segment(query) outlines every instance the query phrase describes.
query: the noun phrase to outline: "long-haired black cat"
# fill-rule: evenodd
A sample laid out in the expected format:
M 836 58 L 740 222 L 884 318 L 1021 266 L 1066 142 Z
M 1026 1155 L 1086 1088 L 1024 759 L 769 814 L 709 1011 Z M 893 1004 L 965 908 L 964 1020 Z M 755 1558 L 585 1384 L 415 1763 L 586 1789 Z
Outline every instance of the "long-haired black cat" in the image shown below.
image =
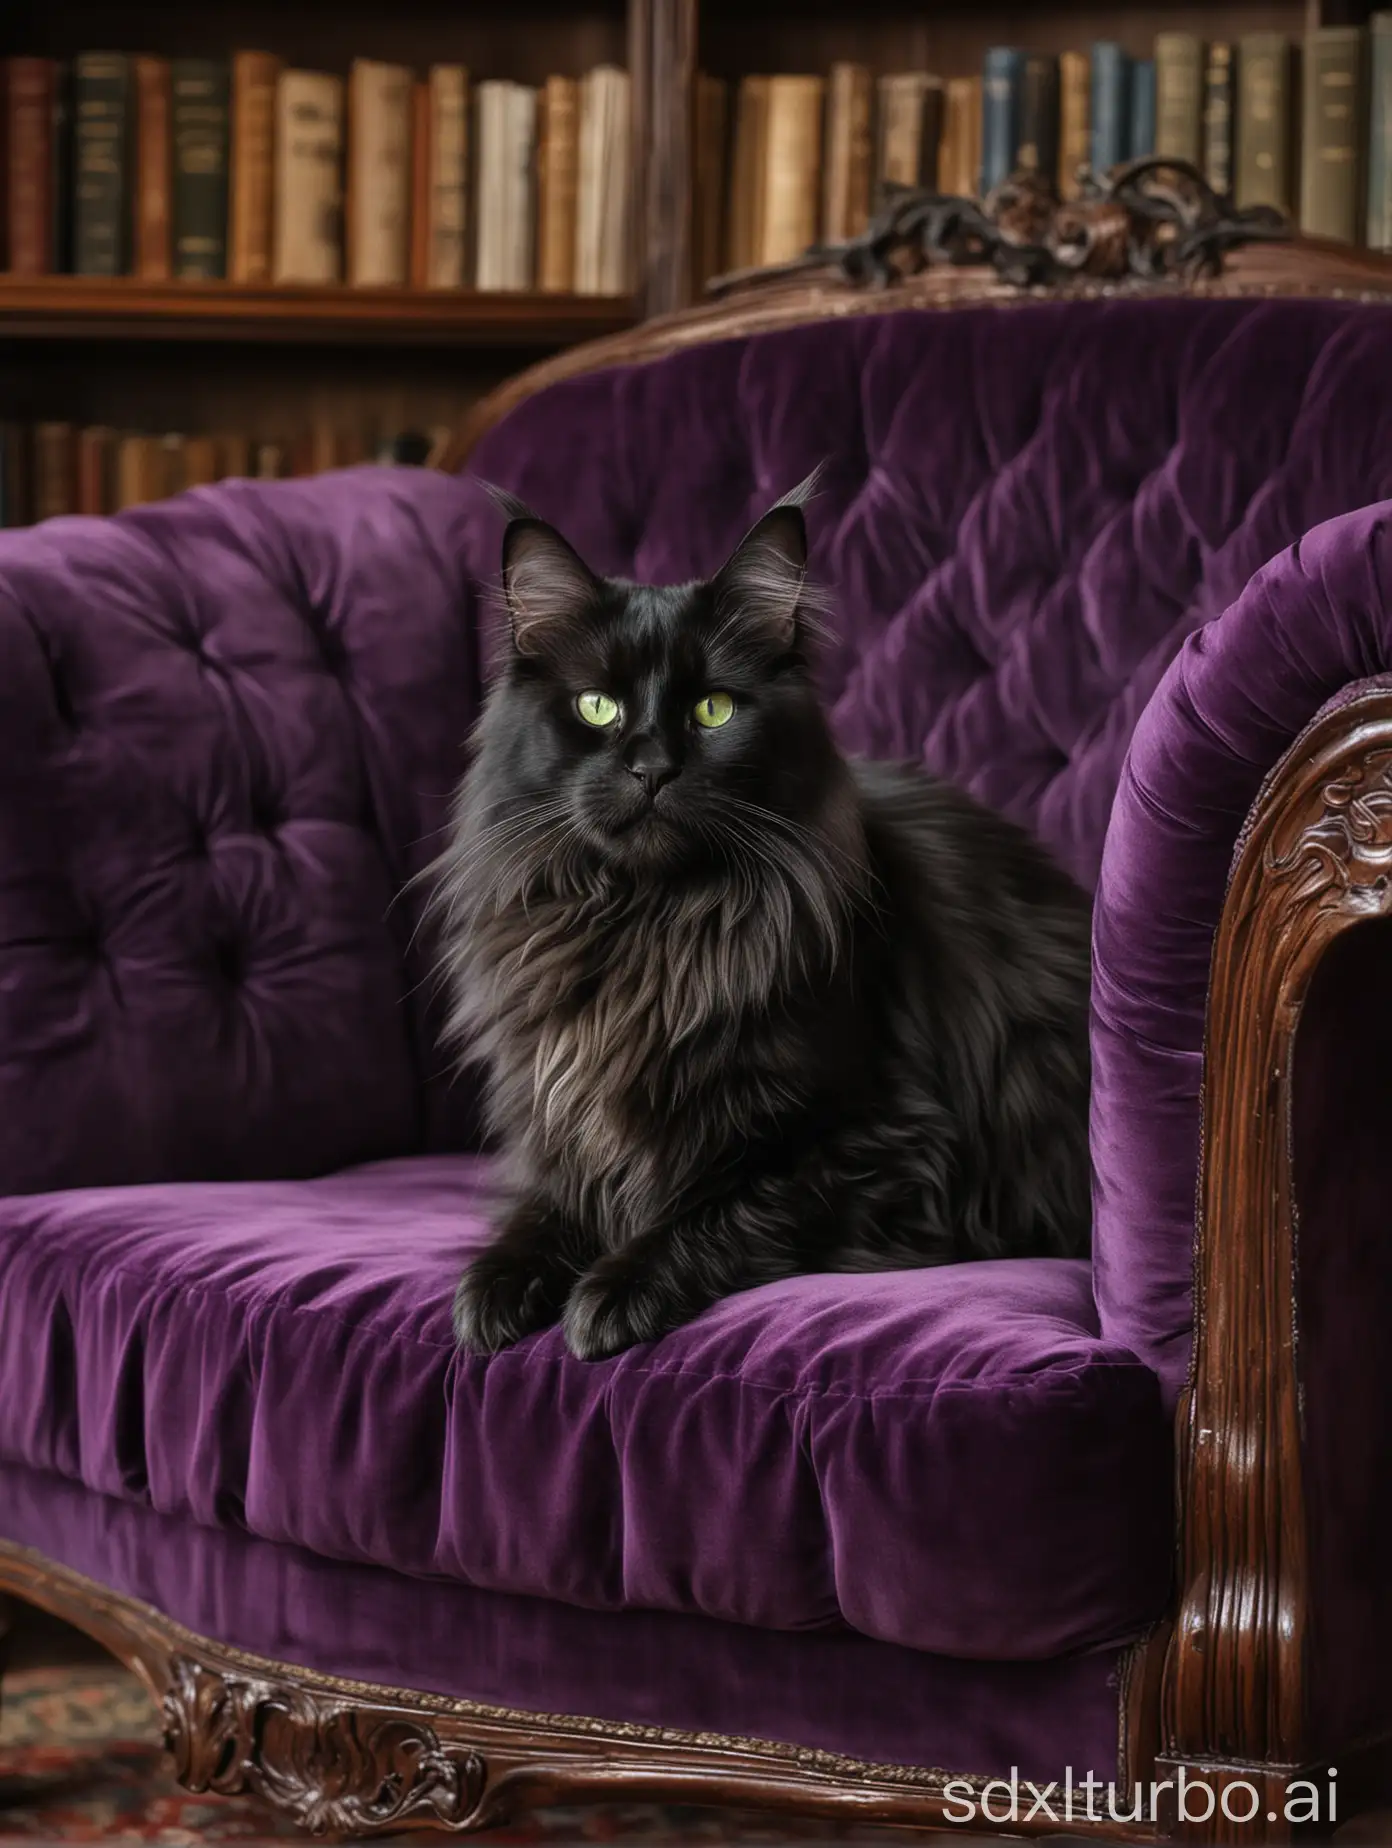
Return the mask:
M 455 1330 L 468 1349 L 489 1353 L 561 1319 L 572 1352 L 595 1359 L 662 1336 L 732 1291 L 799 1272 L 916 1267 L 973 1258 L 1086 1252 L 1089 1237 L 1088 1070 L 1089 902 L 1022 831 L 922 772 L 843 760 L 831 737 L 809 672 L 815 632 L 800 489 L 761 519 L 712 580 L 663 590 L 595 576 L 555 530 L 514 503 L 502 554 L 512 648 L 481 719 L 435 890 L 457 1041 L 488 1068 L 488 1114 L 503 1151 L 494 1240 L 465 1273 L 456 1298 Z

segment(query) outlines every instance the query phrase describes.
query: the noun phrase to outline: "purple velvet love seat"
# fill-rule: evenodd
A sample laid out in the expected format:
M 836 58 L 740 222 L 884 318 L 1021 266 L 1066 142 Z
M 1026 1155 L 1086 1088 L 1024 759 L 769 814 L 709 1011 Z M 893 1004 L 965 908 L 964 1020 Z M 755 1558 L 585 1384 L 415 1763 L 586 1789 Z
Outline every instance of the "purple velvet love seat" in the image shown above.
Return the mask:
M 1280 1836 L 1290 1781 L 1358 1770 L 1392 1721 L 1392 1594 L 1381 1566 L 1381 1473 L 1392 1413 L 1379 1362 L 1392 1276 L 1379 1236 L 1388 1176 L 1378 1046 L 1392 999 L 1392 308 L 1378 302 L 1168 298 L 844 313 L 742 334 L 716 317 L 570 358 L 487 419 L 459 475 L 369 468 L 297 483 L 227 483 L 105 521 L 59 520 L 0 544 L 0 1586 L 87 1624 L 161 1694 L 178 1773 L 195 1788 L 256 1789 L 316 1827 L 476 1826 L 549 1793 L 623 1789 L 977 1824 L 986 1780 L 1091 1781 L 1094 1818 L 1135 1808 L 1134 1784 L 1171 1780 L 1130 1832 L 1176 1830 L 1175 1768 L 1261 1793 L 1253 1839 Z M 441 1055 L 419 892 L 495 654 L 498 523 L 475 475 L 520 492 L 606 571 L 673 582 L 710 570 L 761 509 L 821 461 L 812 558 L 838 609 L 824 692 L 848 750 L 917 759 L 1028 825 L 1095 892 L 1094 1258 L 795 1280 L 736 1296 L 662 1342 L 592 1366 L 547 1333 L 484 1363 L 454 1351 L 448 1310 L 459 1268 L 484 1237 L 475 1090 Z

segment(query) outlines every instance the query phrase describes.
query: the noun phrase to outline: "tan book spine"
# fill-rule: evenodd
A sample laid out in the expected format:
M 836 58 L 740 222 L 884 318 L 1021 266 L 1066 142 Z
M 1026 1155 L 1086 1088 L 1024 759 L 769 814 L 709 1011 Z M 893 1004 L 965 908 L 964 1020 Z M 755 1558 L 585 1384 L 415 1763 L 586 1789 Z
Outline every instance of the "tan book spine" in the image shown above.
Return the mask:
M 77 509 L 76 459 L 73 427 L 65 422 L 40 422 L 34 430 L 35 521 L 41 521 L 74 513 Z
M 463 65 L 435 65 L 430 72 L 431 105 L 430 110 L 431 140 L 429 190 L 428 285 L 433 288 L 459 288 L 465 284 L 468 241 L 469 73 Z
M 877 182 L 916 188 L 924 182 L 925 116 L 928 95 L 934 81 L 923 73 L 895 73 L 879 79 L 879 141 L 876 160 Z
M 114 479 L 117 436 L 116 430 L 103 426 L 89 426 L 78 433 L 76 470 L 77 512 L 87 515 L 100 516 L 115 511 L 115 483 Z
M 243 51 L 233 55 L 231 78 L 232 136 L 229 212 L 230 236 L 229 279 L 243 283 L 265 283 L 272 275 L 275 179 L 276 98 L 281 60 L 267 52 Z
M 409 276 L 409 236 L 411 169 L 412 77 L 407 67 L 358 58 L 352 66 L 349 87 L 347 218 L 348 281 L 353 287 L 405 286 Z
M 1085 52 L 1065 51 L 1059 54 L 1060 115 L 1058 184 L 1061 198 L 1077 197 L 1079 169 L 1090 164 L 1090 60 Z
M 159 466 L 161 490 L 157 498 L 167 498 L 181 492 L 188 485 L 186 469 L 186 441 L 181 433 L 168 433 L 159 439 Z
M 190 487 L 209 485 L 219 479 L 218 444 L 212 436 L 200 435 L 185 437 L 183 447 L 183 486 Z
M 164 492 L 164 474 L 161 438 L 133 433 L 120 438 L 117 453 L 115 505 L 118 511 L 162 499 Z
M 476 85 L 476 112 L 475 215 L 476 240 L 475 281 L 479 291 L 494 291 L 506 287 L 503 216 L 506 208 L 507 120 L 507 81 L 489 79 Z
M 136 103 L 134 274 L 148 280 L 168 280 L 172 274 L 172 106 L 171 67 L 168 58 L 140 56 L 133 59 Z
M 817 77 L 783 75 L 769 78 L 766 137 L 762 184 L 763 208 L 758 261 L 765 266 L 793 260 L 816 241 L 821 184 L 820 161 L 824 81 Z
M 1289 40 L 1280 33 L 1256 33 L 1243 36 L 1238 47 L 1236 202 L 1240 207 L 1266 203 L 1284 211 L 1290 209 L 1292 193 L 1292 48 Z
M 504 221 L 505 287 L 511 290 L 527 290 L 535 285 L 536 189 L 536 123 L 538 92 L 533 86 L 517 83 L 510 85 L 505 108 L 507 164 L 505 217 Z
M 603 118 L 599 288 L 602 295 L 627 295 L 632 289 L 632 254 L 630 248 L 630 182 L 633 164 L 631 141 L 631 86 L 628 71 L 612 66 L 600 68 L 597 74 L 606 94 Z
M 822 220 L 822 236 L 826 242 L 842 242 L 861 234 L 869 220 L 873 155 L 872 130 L 874 84 L 867 66 L 842 61 L 831 67 L 827 93 Z
M 538 143 L 538 193 L 537 286 L 545 292 L 567 292 L 574 289 L 576 280 L 576 226 L 579 178 L 579 85 L 573 80 L 555 75 L 547 80 L 540 97 Z
M 281 72 L 277 87 L 276 160 L 276 201 L 273 274 L 275 281 L 322 285 L 342 279 L 342 209 L 343 83 L 338 77 L 320 73 L 289 70 Z
M 978 77 L 948 79 L 946 90 L 944 145 L 940 154 L 940 185 L 943 191 L 954 196 L 976 198 L 980 188 L 981 147 L 982 80 Z
M 752 74 L 741 80 L 738 95 L 728 223 L 728 269 L 739 270 L 753 266 L 759 259 L 761 210 L 763 194 L 764 134 L 766 125 L 769 78 Z
M 431 90 L 428 82 L 416 82 L 412 90 L 411 177 L 410 202 L 410 283 L 413 288 L 424 289 L 429 283 L 431 148 Z
M 1183 32 L 1160 32 L 1154 42 L 1156 89 L 1156 153 L 1198 165 L 1202 157 L 1202 143 L 1204 46 L 1195 35 Z

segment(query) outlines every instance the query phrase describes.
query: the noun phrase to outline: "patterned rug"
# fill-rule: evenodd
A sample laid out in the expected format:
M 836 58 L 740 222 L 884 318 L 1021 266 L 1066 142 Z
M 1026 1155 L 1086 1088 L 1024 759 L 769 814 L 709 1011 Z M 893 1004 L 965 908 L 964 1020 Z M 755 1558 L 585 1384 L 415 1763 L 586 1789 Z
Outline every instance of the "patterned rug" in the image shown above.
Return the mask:
M 4 1681 L 0 1707 L 0 1844 L 95 1841 L 179 1845 L 310 1840 L 289 1822 L 250 1799 L 196 1797 L 178 1789 L 163 1760 L 156 1709 L 133 1676 L 72 1634 L 44 1624 L 41 1648 L 27 1634 Z M 817 1822 L 798 1823 L 688 1807 L 608 1806 L 545 1809 L 480 1838 L 488 1844 L 622 1844 L 624 1848 L 676 1845 L 746 1845 L 800 1842 L 914 1844 L 914 1833 Z M 375 1840 L 405 1846 L 447 1839 L 417 1832 Z

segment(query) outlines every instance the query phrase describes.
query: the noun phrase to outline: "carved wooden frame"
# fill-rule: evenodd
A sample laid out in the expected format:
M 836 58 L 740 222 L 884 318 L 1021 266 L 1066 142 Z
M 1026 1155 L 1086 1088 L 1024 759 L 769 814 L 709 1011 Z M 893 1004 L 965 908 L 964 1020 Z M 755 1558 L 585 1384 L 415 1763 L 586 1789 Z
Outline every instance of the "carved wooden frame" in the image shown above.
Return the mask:
M 1244 1775 L 1271 1797 L 1310 1767 L 1306 1638 L 1310 1616 L 1297 1357 L 1296 1229 L 1290 1139 L 1293 1049 L 1301 1007 L 1319 960 L 1340 931 L 1392 911 L 1392 693 L 1377 689 L 1317 719 L 1267 779 L 1243 833 L 1215 942 L 1209 990 L 1192 1379 L 1179 1408 L 1180 1508 L 1175 1616 L 1130 1650 L 1121 1682 L 1118 1754 L 1123 1785 L 1186 1768 L 1216 1784 Z M 25 1549 L 0 1542 L 0 1587 L 81 1627 L 134 1668 L 161 1704 L 177 1773 L 189 1789 L 258 1793 L 312 1829 L 364 1834 L 419 1825 L 461 1832 L 487 1826 L 530 1802 L 620 1795 L 746 1805 L 930 1827 L 944 1821 L 949 1771 L 877 1765 L 760 1741 L 502 1709 L 334 1679 L 222 1646 Z M 773 300 L 692 311 L 533 369 L 482 404 L 456 447 L 456 460 L 508 410 L 561 375 L 666 353 L 695 342 L 889 304 L 884 297 L 829 298 L 806 288 Z M 1300 246 L 1244 252 L 1263 263 L 1295 261 L 1285 278 L 1229 282 L 1266 293 L 1392 292 L 1392 266 Z M 1138 1840 L 1186 1833 L 1171 1799 L 1155 1822 L 1121 1826 L 1073 1820 L 1069 1833 Z M 1282 1839 L 1285 1826 L 1258 1821 L 1228 1832 L 1243 1842 Z M 1235 1353 L 1260 1354 L 1259 1367 L 1228 1365 Z M 1213 1840 L 1222 1823 L 1195 1831 Z

